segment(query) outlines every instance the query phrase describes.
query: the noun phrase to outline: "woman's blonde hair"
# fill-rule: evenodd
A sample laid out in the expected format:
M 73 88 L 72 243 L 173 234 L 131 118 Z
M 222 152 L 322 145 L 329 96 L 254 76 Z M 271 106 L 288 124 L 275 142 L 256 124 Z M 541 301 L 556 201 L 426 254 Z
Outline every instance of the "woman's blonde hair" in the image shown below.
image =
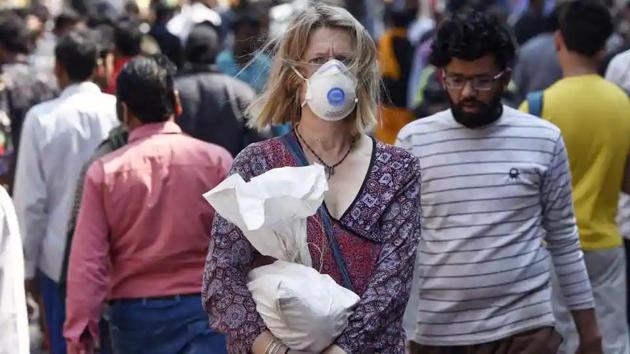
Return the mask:
M 275 54 L 269 78 L 262 93 L 248 108 L 248 115 L 252 118 L 250 125 L 257 128 L 262 129 L 272 124 L 298 123 L 301 113 L 301 104 L 298 92 L 304 81 L 291 68 L 292 63 L 300 62 L 308 46 L 310 37 L 316 29 L 325 27 L 346 30 L 352 37 L 353 55 L 348 66 L 358 79 L 357 94 L 358 102 L 355 112 L 356 128 L 358 132 L 364 132 L 376 123 L 377 109 L 379 98 L 380 78 L 375 43 L 362 25 L 345 9 L 316 2 L 311 2 L 308 7 L 300 13 L 292 20 L 283 36 L 276 40 L 271 41 L 261 50 L 266 51 L 270 50 Z

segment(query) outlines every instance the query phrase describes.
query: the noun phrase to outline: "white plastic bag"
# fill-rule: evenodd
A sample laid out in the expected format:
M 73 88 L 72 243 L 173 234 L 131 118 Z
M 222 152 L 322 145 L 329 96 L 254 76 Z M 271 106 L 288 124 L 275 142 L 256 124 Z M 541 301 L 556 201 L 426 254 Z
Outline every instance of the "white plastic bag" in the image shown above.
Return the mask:
M 319 164 L 305 167 L 286 167 L 271 170 L 246 182 L 237 174 L 230 176 L 216 187 L 203 195 L 206 199 L 220 215 L 236 225 L 250 242 L 261 254 L 281 260 L 300 263 L 309 266 L 313 264 L 307 246 L 306 223 L 307 217 L 315 214 L 322 202 L 328 187 L 323 167 Z
M 217 213 L 240 228 L 243 234 L 259 253 L 279 259 L 275 263 L 252 270 L 248 275 L 249 280 L 248 287 L 257 306 L 257 310 L 274 336 L 292 349 L 315 353 L 319 353 L 329 346 L 345 328 L 353 307 L 360 300 L 357 295 L 337 284 L 330 276 L 321 274 L 311 267 L 312 263 L 307 244 L 306 218 L 316 213 L 323 200 L 328 187 L 323 167 L 319 164 L 305 167 L 287 167 L 271 170 L 246 182 L 238 175 L 232 175 L 204 196 Z
M 355 293 L 339 285 L 329 276 L 318 273 L 315 269 L 298 264 L 278 261 L 273 264 L 257 268 L 251 271 L 248 276 L 250 280 L 248 287 L 256 302 L 256 309 L 273 335 L 292 349 L 314 353 L 320 353 L 329 346 L 343 331 L 347 326 L 352 307 L 360 300 Z

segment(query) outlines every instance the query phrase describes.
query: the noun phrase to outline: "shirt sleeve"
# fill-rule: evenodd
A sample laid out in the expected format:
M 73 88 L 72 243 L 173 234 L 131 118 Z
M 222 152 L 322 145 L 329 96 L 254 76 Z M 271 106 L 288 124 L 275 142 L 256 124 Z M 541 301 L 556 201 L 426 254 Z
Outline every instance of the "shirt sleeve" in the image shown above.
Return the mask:
M 89 340 L 97 341 L 99 337 L 99 329 L 98 325 L 101 315 L 102 306 L 106 299 L 110 281 L 110 271 L 109 267 L 110 259 L 109 229 L 103 203 L 103 193 L 104 175 L 101 164 L 97 161 L 90 166 L 86 175 L 84 185 L 80 211 L 71 249 L 67 285 L 66 314 L 66 321 L 64 329 L 64 335 L 68 343 L 69 353 L 78 353 L 80 348 Z
M 581 250 L 572 197 L 571 178 L 567 156 L 563 140 L 561 136 L 557 138 L 555 150 L 548 169 L 543 177 L 542 187 L 543 226 L 546 231 L 546 238 L 547 246 L 552 258 L 555 270 L 559 280 L 560 287 L 570 310 L 593 309 L 593 297 L 589 279 Z
M 0 187 L 0 295 L 0 334 L 0 353 L 29 354 L 28 316 L 27 318 L 24 282 L 24 270 L 23 253 L 18 224 L 10 197 L 4 188 Z
M 219 215 L 215 213 L 211 235 L 211 239 L 204 272 L 202 294 L 204 308 L 209 315 L 211 327 L 218 331 L 227 335 L 229 353 L 246 354 L 250 353 L 254 340 L 260 334 L 267 329 L 256 309 L 256 305 L 247 286 L 247 275 L 252 268 L 255 254 L 255 250 L 237 227 Z M 252 176 L 251 166 L 259 163 L 248 153 L 249 147 L 237 157 L 230 173 L 237 173 L 247 180 Z
M 379 232 L 388 233 L 389 237 L 383 246 L 372 277 L 359 303 L 350 317 L 348 326 L 335 343 L 348 353 L 380 352 L 395 353 L 403 353 L 402 317 L 409 297 L 417 247 L 421 233 L 420 176 L 420 170 L 416 160 L 414 167 L 412 177 L 404 188 L 400 190 L 383 215 L 380 220 L 387 220 L 388 225 L 395 225 L 391 228 L 380 228 Z
M 48 216 L 46 212 L 48 201 L 47 189 L 41 159 L 42 154 L 41 141 L 41 128 L 36 115 L 31 109 L 27 115 L 22 130 L 15 178 L 14 201 L 17 216 L 22 233 L 25 263 L 25 279 L 31 279 L 35 277 L 43 240 L 46 235 Z

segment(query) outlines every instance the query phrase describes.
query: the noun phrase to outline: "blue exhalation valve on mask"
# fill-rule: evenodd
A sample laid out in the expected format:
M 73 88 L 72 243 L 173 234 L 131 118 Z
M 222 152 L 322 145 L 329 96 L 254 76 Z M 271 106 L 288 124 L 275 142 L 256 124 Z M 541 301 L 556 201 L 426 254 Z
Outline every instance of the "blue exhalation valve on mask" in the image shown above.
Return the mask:
M 343 90 L 335 87 L 330 90 L 327 95 L 328 102 L 333 106 L 340 106 L 344 104 L 345 98 L 345 94 Z
M 299 71 L 292 67 L 298 76 L 307 82 L 307 86 L 305 100 L 301 106 L 308 105 L 312 112 L 322 119 L 328 121 L 338 121 L 343 119 L 350 115 L 354 109 L 357 103 L 356 91 L 357 79 L 343 63 L 335 59 L 331 59 L 320 67 L 309 79 L 304 78 Z

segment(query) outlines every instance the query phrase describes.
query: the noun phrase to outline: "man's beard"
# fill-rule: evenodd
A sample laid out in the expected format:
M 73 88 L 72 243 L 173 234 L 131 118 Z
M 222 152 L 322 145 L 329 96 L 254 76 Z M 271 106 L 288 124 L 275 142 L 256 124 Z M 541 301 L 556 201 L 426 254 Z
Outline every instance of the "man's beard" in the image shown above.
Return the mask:
M 498 120 L 501 116 L 503 112 L 503 107 L 501 101 L 501 93 L 498 93 L 488 105 L 473 98 L 462 100 L 459 104 L 455 104 L 448 93 L 445 93 L 448 99 L 451 107 L 452 114 L 455 120 L 462 125 L 468 128 L 478 128 L 486 126 Z M 475 105 L 479 108 L 477 113 L 468 113 L 463 110 L 463 105 Z

